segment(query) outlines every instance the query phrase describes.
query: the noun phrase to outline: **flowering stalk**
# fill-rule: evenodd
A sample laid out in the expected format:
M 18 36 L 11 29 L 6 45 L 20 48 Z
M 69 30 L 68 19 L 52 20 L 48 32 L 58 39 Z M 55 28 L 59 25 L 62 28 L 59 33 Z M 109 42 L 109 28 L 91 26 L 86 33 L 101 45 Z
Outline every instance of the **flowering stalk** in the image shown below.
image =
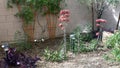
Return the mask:
M 66 54 L 66 28 L 65 26 L 64 33 L 64 54 Z
M 67 45 L 66 40 L 66 27 L 69 21 L 69 18 L 70 14 L 69 10 L 62 10 L 61 9 L 60 14 L 59 20 L 60 22 L 58 26 L 62 29 L 60 30 L 63 30 L 64 34 L 64 47 L 63 45 L 64 56 L 66 53 L 66 43 Z
M 103 19 L 97 19 L 96 22 L 97 24 L 95 25 L 99 28 L 97 29 L 98 33 L 97 31 L 96 36 L 98 36 L 98 40 L 102 41 L 103 30 L 103 26 L 102 28 L 101 23 L 106 23 L 107 21 Z

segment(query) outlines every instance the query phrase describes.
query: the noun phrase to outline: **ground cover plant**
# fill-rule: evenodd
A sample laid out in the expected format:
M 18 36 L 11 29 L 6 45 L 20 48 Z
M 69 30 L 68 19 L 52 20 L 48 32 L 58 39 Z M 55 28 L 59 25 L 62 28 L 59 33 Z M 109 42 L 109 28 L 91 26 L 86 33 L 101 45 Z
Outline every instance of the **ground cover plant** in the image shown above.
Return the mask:
M 3 43 L 2 48 L 4 49 L 5 53 L 6 53 L 3 61 L 2 60 L 0 65 L 2 65 L 0 67 L 3 68 L 10 68 L 10 66 L 13 66 L 17 68 L 36 68 L 36 67 L 35 63 L 39 60 L 41 59 L 36 56 L 34 58 L 31 56 L 29 56 L 23 53 L 17 52 L 16 48 L 11 48 L 8 43 Z
M 44 50 L 44 56 L 47 61 L 58 62 L 60 62 L 66 59 L 66 55 L 64 53 L 64 56 L 61 50 L 51 50 L 47 48 L 45 49 Z
M 120 41 L 119 43 L 120 37 L 120 31 L 116 31 L 118 32 L 114 33 L 114 35 L 107 39 L 106 44 L 108 48 L 113 48 L 118 45 L 120 45 Z
M 111 49 L 109 53 L 104 56 L 105 58 L 105 59 L 119 62 L 120 60 L 120 42 L 119 44 L 120 38 L 120 31 L 117 31 L 114 35 L 107 39 L 109 40 L 106 41 L 107 47 L 108 48 L 110 48 Z
M 75 53 L 84 52 L 88 52 L 93 51 L 97 49 L 98 41 L 99 40 L 93 39 L 92 34 L 88 33 L 81 33 L 83 32 L 80 27 L 79 25 L 73 32 L 74 33 L 70 35 L 70 40 L 69 44 L 70 48 L 69 46 L 70 49 L 68 49 Z M 86 41 L 86 39 L 87 39 L 87 40 Z

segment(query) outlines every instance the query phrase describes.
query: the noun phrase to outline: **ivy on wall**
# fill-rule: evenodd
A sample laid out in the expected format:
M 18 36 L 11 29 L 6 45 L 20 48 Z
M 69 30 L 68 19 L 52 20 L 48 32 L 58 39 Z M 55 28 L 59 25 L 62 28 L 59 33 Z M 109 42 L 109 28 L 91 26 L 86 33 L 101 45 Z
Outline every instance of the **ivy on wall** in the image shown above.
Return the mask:
M 33 22 L 36 16 L 37 15 L 41 13 L 47 14 L 46 13 L 58 14 L 61 9 L 60 4 L 60 2 L 64 1 L 62 0 L 8 0 L 7 5 L 10 9 L 11 8 L 16 5 L 18 7 L 19 11 L 16 15 L 24 20 L 24 22 L 28 24 L 29 23 Z
M 15 16 L 20 18 L 23 22 L 25 24 L 33 24 L 34 28 L 33 26 L 33 31 L 35 28 L 35 23 L 36 21 L 42 30 L 42 32 L 45 30 L 41 24 L 40 23 L 38 19 L 39 19 L 39 15 L 42 14 L 46 15 L 47 14 L 53 14 L 57 15 L 61 9 L 60 4 L 62 2 L 64 2 L 64 0 L 8 0 L 7 4 L 8 8 L 13 8 L 13 6 L 16 6 L 18 9 L 18 11 L 15 15 Z M 23 28 L 24 32 L 25 32 L 25 31 Z

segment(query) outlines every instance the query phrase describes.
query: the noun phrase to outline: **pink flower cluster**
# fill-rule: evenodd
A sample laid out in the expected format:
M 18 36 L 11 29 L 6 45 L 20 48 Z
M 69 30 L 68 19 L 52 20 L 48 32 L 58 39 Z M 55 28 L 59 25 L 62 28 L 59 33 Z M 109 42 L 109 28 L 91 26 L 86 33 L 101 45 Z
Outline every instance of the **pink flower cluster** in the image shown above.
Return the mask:
M 64 27 L 63 23 L 68 23 L 69 21 L 70 11 L 68 10 L 62 10 L 61 9 L 60 14 L 59 20 L 60 22 L 58 26 L 62 29 L 60 30 L 64 30 L 65 27 Z
M 98 32 L 97 31 L 96 36 L 99 36 L 101 34 Z
M 99 27 L 101 25 L 97 23 L 96 26 Z
M 100 23 L 104 23 L 108 22 L 104 19 L 97 19 L 96 22 L 97 24 L 95 25 L 99 28 L 103 27 L 101 26 Z M 96 35 L 97 36 L 101 33 L 97 32 Z
M 104 19 L 97 19 L 96 22 L 99 23 L 105 23 L 108 22 Z

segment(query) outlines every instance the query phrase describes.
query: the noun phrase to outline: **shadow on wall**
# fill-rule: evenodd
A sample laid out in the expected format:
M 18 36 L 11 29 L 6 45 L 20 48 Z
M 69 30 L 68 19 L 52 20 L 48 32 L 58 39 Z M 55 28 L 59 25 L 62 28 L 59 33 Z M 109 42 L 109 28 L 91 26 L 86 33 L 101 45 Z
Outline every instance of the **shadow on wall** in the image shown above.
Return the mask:
M 103 24 L 104 28 L 107 30 L 108 30 L 112 31 L 116 29 L 116 24 L 117 26 L 118 19 L 120 8 L 120 7 L 114 8 L 109 7 L 109 8 L 106 9 L 103 13 L 102 18 L 107 20 L 107 23 Z M 119 24 L 119 26 L 120 26 L 120 25 Z

